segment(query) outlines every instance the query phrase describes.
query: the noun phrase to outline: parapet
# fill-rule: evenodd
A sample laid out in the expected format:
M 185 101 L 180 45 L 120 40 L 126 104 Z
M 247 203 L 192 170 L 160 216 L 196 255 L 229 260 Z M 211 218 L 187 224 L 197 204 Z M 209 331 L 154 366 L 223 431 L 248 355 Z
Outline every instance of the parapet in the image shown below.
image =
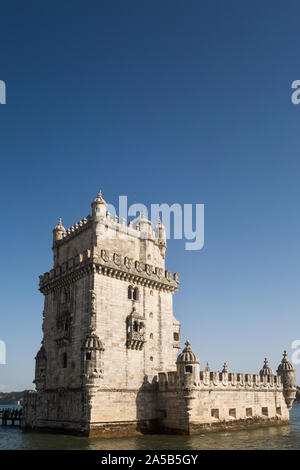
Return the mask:
M 100 257 L 93 258 L 90 250 L 85 250 L 84 252 L 77 255 L 53 269 L 39 276 L 41 293 L 45 291 L 49 287 L 58 281 L 73 273 L 85 272 L 89 269 L 95 269 L 100 274 L 125 280 L 132 283 L 141 284 L 174 292 L 179 288 L 179 275 L 170 271 L 141 262 L 138 260 L 134 260 L 126 256 L 122 257 L 119 253 L 111 253 L 107 250 L 102 250 Z
M 151 240 L 158 245 L 161 240 L 157 229 L 153 229 L 151 221 L 147 221 L 147 230 L 144 229 L 143 219 L 138 220 L 136 223 L 129 222 L 126 226 L 126 222 L 124 218 L 119 221 L 118 215 L 112 218 L 110 213 L 106 211 L 106 215 L 100 218 L 100 220 L 94 219 L 93 216 L 89 215 L 67 229 L 62 231 L 59 239 L 54 240 L 54 245 L 57 246 L 63 244 L 83 231 L 92 226 L 93 221 L 95 221 L 97 226 L 96 233 L 100 236 L 106 233 L 114 234 L 115 237 L 118 233 L 119 238 L 123 237 L 144 239 Z M 54 232 L 57 228 L 55 226 Z
M 283 387 L 280 376 L 272 375 L 267 375 L 236 373 L 220 372 L 200 371 L 199 380 L 193 383 L 193 389 L 198 390 L 242 390 L 267 390 L 282 391 Z M 186 385 L 184 382 L 180 383 L 177 371 L 165 373 L 163 372 L 158 374 L 158 385 L 160 391 L 169 391 L 178 390 Z
M 82 219 L 78 222 L 66 230 L 64 230 L 61 234 L 61 238 L 57 240 L 54 241 L 54 246 L 58 246 L 64 243 L 77 235 L 91 226 L 92 217 L 89 214 L 88 216 Z

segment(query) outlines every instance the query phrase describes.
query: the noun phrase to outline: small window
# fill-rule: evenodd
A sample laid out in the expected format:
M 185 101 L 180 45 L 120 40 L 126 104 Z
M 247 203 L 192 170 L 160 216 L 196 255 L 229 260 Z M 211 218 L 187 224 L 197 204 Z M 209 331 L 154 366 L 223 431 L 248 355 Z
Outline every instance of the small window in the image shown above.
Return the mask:
M 211 415 L 214 419 L 215 418 L 219 419 L 219 409 L 211 409 Z
M 150 319 L 151 318 L 153 318 L 153 313 L 151 311 L 149 314 Z
M 268 416 L 268 407 L 262 407 L 262 415 L 264 416 Z
M 173 334 L 174 341 L 179 341 L 179 333 L 175 332 Z
M 87 352 L 86 355 L 86 360 L 89 361 L 91 360 L 91 352 Z
M 186 366 L 185 367 L 185 372 L 188 373 L 192 373 L 193 371 L 193 370 L 192 366 L 188 365 Z
M 150 339 L 153 339 L 153 333 L 150 333 Z
M 276 414 L 281 415 L 281 407 L 276 407 Z
M 138 301 L 139 299 L 139 291 L 137 287 L 135 289 L 134 287 L 133 294 L 133 300 Z
M 151 355 L 150 360 L 152 363 L 153 361 L 153 357 Z
M 67 353 L 63 353 L 62 360 L 62 366 L 63 368 L 67 368 Z
M 133 290 L 132 286 L 128 286 L 128 299 L 132 299 L 133 297 Z
M 230 409 L 229 410 L 229 416 L 235 418 L 236 418 L 236 409 L 232 408 Z
M 246 408 L 246 417 L 252 417 L 252 408 Z
M 133 331 L 138 332 L 139 330 L 138 322 L 136 321 L 134 321 L 133 326 Z

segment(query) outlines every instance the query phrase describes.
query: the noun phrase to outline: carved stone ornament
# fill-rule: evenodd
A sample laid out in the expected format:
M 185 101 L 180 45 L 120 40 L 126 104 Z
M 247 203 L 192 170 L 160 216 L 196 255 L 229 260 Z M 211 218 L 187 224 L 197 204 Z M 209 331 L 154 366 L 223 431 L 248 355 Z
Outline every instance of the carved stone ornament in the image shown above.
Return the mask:
M 104 261 L 107 262 L 109 259 L 108 251 L 103 249 L 101 251 L 101 256 Z
M 152 266 L 148 264 L 145 265 L 145 270 L 147 274 L 147 275 L 151 275 L 152 273 Z
M 156 266 L 155 271 L 158 278 L 161 278 L 163 274 L 163 269 L 161 268 L 157 268 Z
M 96 292 L 92 289 L 91 291 L 90 289 L 91 299 L 91 313 L 94 314 L 96 313 Z
M 116 253 L 114 253 L 113 259 L 115 264 L 118 266 L 122 265 L 121 264 L 121 258 L 120 254 Z
M 141 266 L 139 261 L 136 261 L 135 263 L 135 267 L 138 272 L 141 272 L 142 270 Z
M 124 262 L 125 265 L 127 269 L 130 269 L 132 264 L 131 259 L 129 257 L 125 257 Z

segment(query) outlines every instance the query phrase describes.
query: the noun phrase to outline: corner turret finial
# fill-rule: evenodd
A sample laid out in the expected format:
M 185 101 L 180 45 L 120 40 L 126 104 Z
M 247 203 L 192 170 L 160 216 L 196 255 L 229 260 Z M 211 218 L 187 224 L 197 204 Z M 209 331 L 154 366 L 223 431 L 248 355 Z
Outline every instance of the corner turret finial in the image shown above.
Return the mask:
M 55 227 L 54 230 L 56 231 L 60 231 L 65 232 L 65 229 L 62 224 L 62 220 L 60 216 L 58 223 Z
M 268 360 L 266 357 L 264 360 L 264 364 L 262 369 L 260 370 L 259 374 L 262 375 L 274 375 L 273 371 L 272 370 L 269 365 Z
M 210 366 L 208 361 L 206 364 L 205 371 L 208 372 L 210 371 Z
M 224 362 L 222 373 L 228 373 L 228 367 L 226 362 Z
M 100 189 L 97 197 L 93 202 L 95 203 L 102 204 L 103 204 L 107 205 L 105 200 L 103 199 L 102 192 Z
M 191 343 L 190 342 L 189 340 L 186 340 L 185 345 L 187 347 L 189 347 Z

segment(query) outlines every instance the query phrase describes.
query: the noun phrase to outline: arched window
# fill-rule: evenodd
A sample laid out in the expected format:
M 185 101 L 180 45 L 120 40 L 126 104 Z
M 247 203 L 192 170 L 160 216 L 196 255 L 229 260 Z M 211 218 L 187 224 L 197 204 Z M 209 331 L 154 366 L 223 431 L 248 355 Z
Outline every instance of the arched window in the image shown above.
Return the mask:
M 134 287 L 133 296 L 133 300 L 138 301 L 139 299 L 139 291 L 137 287 L 135 289 Z
M 133 288 L 132 286 L 128 286 L 128 299 L 132 299 L 133 297 Z
M 134 321 L 133 326 L 133 331 L 138 332 L 139 330 L 138 322 L 136 321 Z
M 91 352 L 86 352 L 86 360 L 89 361 L 91 360 Z

